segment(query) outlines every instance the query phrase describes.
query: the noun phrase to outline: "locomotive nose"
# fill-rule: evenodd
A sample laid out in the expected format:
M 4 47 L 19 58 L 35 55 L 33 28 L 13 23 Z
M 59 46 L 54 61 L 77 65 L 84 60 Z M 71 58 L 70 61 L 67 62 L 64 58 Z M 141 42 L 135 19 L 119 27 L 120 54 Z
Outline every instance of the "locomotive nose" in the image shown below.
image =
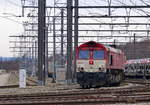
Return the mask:
M 94 61 L 90 60 L 89 63 L 91 65 L 95 64 L 94 63 Z

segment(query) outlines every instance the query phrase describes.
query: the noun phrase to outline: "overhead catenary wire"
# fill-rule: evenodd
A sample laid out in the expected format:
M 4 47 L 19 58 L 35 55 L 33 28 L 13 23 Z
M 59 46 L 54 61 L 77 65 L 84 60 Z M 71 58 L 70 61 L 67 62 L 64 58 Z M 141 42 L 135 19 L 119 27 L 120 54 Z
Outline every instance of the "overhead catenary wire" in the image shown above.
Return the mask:
M 5 16 L 0 16 L 0 18 L 2 18 L 16 23 L 23 25 L 23 23 L 15 20 L 7 17 Z

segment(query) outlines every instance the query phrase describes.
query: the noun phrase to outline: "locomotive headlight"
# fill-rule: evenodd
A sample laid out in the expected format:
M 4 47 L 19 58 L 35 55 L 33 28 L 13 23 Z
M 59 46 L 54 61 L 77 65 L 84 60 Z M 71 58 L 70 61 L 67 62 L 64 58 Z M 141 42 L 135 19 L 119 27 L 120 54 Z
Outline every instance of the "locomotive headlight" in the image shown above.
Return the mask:
M 84 70 L 84 68 L 82 67 L 78 67 L 78 71 L 83 72 Z
M 105 72 L 106 71 L 103 65 L 97 69 L 100 70 L 98 71 Z
M 85 68 L 81 67 L 81 71 L 84 71 L 84 69 Z
M 101 67 L 99 67 L 99 71 L 101 71 Z
M 102 72 L 104 71 L 104 68 L 100 67 L 99 66 L 99 71 Z

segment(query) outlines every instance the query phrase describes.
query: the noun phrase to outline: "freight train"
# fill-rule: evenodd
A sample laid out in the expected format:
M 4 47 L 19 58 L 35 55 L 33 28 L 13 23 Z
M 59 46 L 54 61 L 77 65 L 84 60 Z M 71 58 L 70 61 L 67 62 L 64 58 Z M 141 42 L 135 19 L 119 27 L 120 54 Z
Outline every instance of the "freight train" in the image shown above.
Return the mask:
M 144 58 L 142 59 L 137 59 L 127 60 L 125 64 L 125 76 L 128 78 L 144 78 L 144 76 L 149 79 L 150 77 L 150 58 Z
M 125 57 L 124 53 L 120 50 L 112 47 L 103 45 L 103 44 L 92 41 L 90 41 L 85 43 L 84 43 L 79 46 L 78 45 L 77 52 L 77 56 L 76 54 L 77 60 L 77 79 L 77 83 L 83 88 L 87 88 L 99 86 L 110 85 L 115 84 L 119 84 L 124 78 L 124 69 Z

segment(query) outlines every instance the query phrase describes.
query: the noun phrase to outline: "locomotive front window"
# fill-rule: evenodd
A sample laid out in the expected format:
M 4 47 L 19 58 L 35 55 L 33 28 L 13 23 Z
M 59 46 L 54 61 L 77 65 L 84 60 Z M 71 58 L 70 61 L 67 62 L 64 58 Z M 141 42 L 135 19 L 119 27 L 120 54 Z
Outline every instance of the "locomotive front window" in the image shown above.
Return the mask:
M 102 50 L 97 50 L 93 51 L 93 59 L 104 59 L 104 51 Z
M 90 55 L 90 51 L 88 50 L 80 50 L 79 53 L 79 59 L 89 59 Z

